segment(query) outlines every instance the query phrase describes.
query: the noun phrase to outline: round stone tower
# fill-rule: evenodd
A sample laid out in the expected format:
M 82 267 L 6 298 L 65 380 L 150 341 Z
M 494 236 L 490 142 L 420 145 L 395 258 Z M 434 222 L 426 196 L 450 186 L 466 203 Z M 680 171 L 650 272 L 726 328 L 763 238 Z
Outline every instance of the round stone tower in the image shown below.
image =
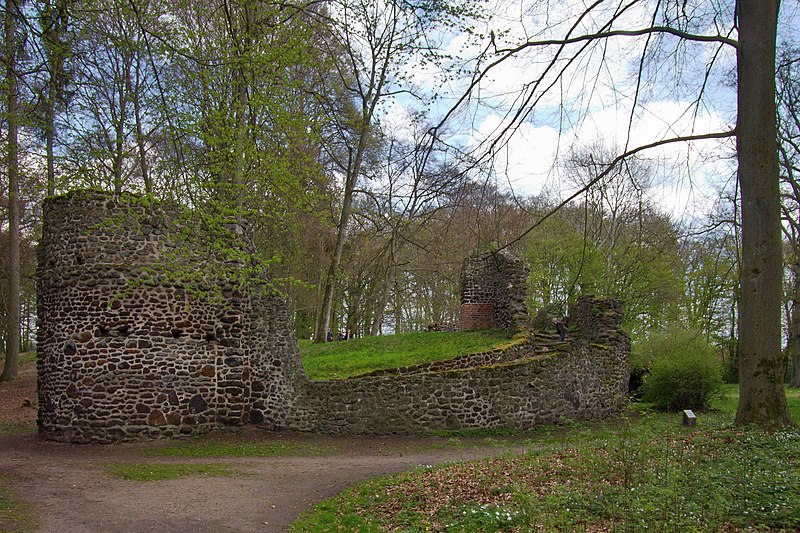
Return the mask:
M 178 210 L 155 206 L 136 196 L 114 196 L 101 192 L 79 191 L 45 201 L 43 236 L 38 249 L 38 360 L 39 432 L 45 438 L 67 442 L 114 441 L 202 432 L 221 423 L 238 424 L 248 421 L 251 380 L 250 360 L 244 345 L 249 303 L 248 292 L 228 282 L 210 283 L 191 277 L 220 259 L 194 240 L 197 224 Z

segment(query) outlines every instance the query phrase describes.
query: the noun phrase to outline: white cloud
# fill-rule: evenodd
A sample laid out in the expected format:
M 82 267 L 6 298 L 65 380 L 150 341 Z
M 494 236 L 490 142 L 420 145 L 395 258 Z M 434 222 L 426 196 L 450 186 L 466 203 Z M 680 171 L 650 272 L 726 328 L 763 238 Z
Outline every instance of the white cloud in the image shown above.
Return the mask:
M 718 78 L 704 80 L 705 67 L 718 50 L 715 44 L 691 44 L 683 56 L 666 54 L 666 63 L 650 60 L 644 86 L 637 86 L 640 59 L 648 42 L 647 37 L 621 37 L 595 42 L 583 50 L 584 41 L 561 48 L 558 59 L 552 55 L 559 47 L 531 47 L 496 66 L 471 94 L 468 107 L 449 122 L 459 137 L 473 147 L 488 139 L 494 139 L 513 122 L 512 135 L 502 137 L 493 154 L 497 181 L 523 194 L 539 194 L 543 191 L 568 194 L 570 180 L 564 176 L 564 163 L 571 149 L 600 142 L 611 149 L 631 148 L 681 135 L 709 133 L 729 130 L 735 113 L 735 98 L 730 87 L 721 86 Z M 456 35 L 448 42 L 447 53 L 466 58 L 476 56 L 479 50 L 510 47 L 523 41 L 553 39 L 597 31 L 613 18 L 613 28 L 641 28 L 649 25 L 654 7 L 649 1 L 634 3 L 619 17 L 615 12 L 622 4 L 608 2 L 599 4 L 569 34 L 569 30 L 588 5 L 584 0 L 564 0 L 557 3 L 497 0 L 493 6 L 497 14 L 478 31 L 486 36 L 482 42 L 471 41 L 466 35 Z M 710 208 L 716 194 L 714 182 L 731 176 L 730 145 L 725 140 L 669 144 L 641 154 L 655 169 L 649 197 L 677 217 L 690 216 Z M 464 93 L 467 79 L 449 85 L 449 93 L 434 111 L 441 113 Z M 432 86 L 439 73 L 429 65 L 422 68 L 410 66 L 416 82 Z M 717 60 L 718 76 L 724 76 L 731 65 L 733 50 L 725 46 Z M 705 100 L 696 106 L 684 95 L 703 88 Z M 389 109 L 395 123 L 402 124 L 406 119 L 400 109 Z M 522 107 L 534 110 L 521 119 L 515 119 L 511 113 Z M 708 26 L 695 28 L 698 32 L 714 33 L 710 20 L 699 18 Z M 488 37 L 491 30 L 496 38 L 493 46 Z M 654 51 L 654 40 L 649 41 L 650 51 Z
M 528 122 L 522 124 L 495 153 L 494 171 L 501 186 L 505 185 L 519 194 L 537 195 L 545 191 L 565 198 L 576 191 L 575 180 L 568 176 L 566 163 L 573 150 L 600 144 L 618 155 L 626 145 L 631 149 L 667 138 L 722 131 L 730 127 L 722 118 L 713 113 L 705 112 L 695 115 L 684 112 L 691 107 L 687 102 L 650 102 L 640 109 L 632 124 L 628 115 L 614 107 L 589 113 L 572 129 L 561 131 L 547 125 L 536 126 Z M 716 183 L 729 177 L 734 168 L 726 157 L 731 152 L 730 142 L 725 140 L 709 140 L 690 143 L 678 142 L 642 152 L 636 156 L 645 162 L 652 172 L 651 186 L 645 193 L 650 200 L 677 218 L 691 218 L 710 210 L 717 195 Z M 476 146 L 487 139 L 494 138 L 507 122 L 496 113 L 484 118 L 471 142 Z
M 516 192 L 531 195 L 538 195 L 550 186 L 552 180 L 558 178 L 557 161 L 559 133 L 549 126 L 536 126 L 526 123 L 521 125 L 503 146 L 498 147 L 494 160 L 494 170 L 501 182 L 501 187 L 504 185 Z M 489 115 L 481 124 L 474 141 L 475 145 L 488 138 L 492 138 L 503 125 L 502 119 L 497 115 Z

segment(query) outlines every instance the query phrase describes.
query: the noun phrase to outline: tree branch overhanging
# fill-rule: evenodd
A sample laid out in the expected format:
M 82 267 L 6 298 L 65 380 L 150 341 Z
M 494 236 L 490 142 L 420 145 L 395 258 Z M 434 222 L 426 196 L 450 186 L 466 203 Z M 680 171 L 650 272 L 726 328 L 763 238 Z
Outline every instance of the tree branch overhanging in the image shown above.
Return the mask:
M 701 140 L 722 139 L 736 136 L 736 130 L 733 129 L 728 131 L 687 136 L 683 136 L 660 140 L 628 150 L 618 156 L 609 163 L 603 171 L 574 193 L 551 209 L 521 234 L 498 249 L 498 251 L 508 248 L 521 240 L 545 221 L 553 215 L 604 178 L 615 169 L 618 164 L 628 158 L 640 152 L 657 147 L 680 142 L 688 142 Z

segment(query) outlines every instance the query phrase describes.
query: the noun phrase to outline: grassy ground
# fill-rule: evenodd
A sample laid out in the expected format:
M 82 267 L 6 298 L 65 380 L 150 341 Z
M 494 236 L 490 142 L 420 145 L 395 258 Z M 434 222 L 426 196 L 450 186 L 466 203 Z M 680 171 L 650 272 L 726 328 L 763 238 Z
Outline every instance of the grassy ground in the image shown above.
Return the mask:
M 405 367 L 421 363 L 448 359 L 460 355 L 483 351 L 509 342 L 512 338 L 509 334 L 497 331 L 478 331 L 476 332 L 421 332 L 338 341 L 328 343 L 314 344 L 308 341 L 300 341 L 303 366 L 310 377 L 317 380 L 346 378 L 380 369 Z
M 20 501 L 17 495 L 13 490 L 9 488 L 11 481 L 0 474 L 0 531 L 9 533 L 14 532 L 31 531 L 35 528 L 31 512 L 28 506 Z
M 331 451 L 322 447 L 309 445 L 291 441 L 280 442 L 270 441 L 260 441 L 253 437 L 236 438 L 227 435 L 222 437 L 208 436 L 200 436 L 190 440 L 177 442 L 166 446 L 159 444 L 144 449 L 143 454 L 150 457 L 173 457 L 196 458 L 221 457 L 270 457 L 293 456 L 312 456 Z
M 105 471 L 110 475 L 132 481 L 160 481 L 200 475 L 210 477 L 218 476 L 231 477 L 242 474 L 228 465 L 220 464 L 199 464 L 195 463 L 183 464 L 133 463 L 106 464 Z
M 789 430 L 771 434 L 731 427 L 738 389 L 729 386 L 727 398 L 718 402 L 714 411 L 699 414 L 697 428 L 682 428 L 678 414 L 642 412 L 641 406 L 622 421 L 573 425 L 563 431 L 544 428 L 531 442 L 529 453 L 430 468 L 366 482 L 318 505 L 295 523 L 294 531 L 535 531 L 636 531 L 648 529 L 671 531 L 800 531 L 800 430 Z M 794 419 L 800 421 L 800 391 L 787 391 Z

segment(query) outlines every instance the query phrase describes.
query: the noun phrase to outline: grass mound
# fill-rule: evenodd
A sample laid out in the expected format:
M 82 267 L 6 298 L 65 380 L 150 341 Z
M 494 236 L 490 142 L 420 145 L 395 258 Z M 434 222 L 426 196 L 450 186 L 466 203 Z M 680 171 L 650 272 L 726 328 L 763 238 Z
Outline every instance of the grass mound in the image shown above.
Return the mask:
M 375 370 L 405 367 L 423 363 L 449 359 L 461 355 L 480 352 L 508 343 L 513 337 L 508 333 L 494 330 L 467 332 L 418 332 L 394 335 L 370 337 L 318 344 L 314 344 L 309 341 L 301 341 L 300 346 L 303 365 L 310 378 L 315 380 L 340 379 L 367 373 Z

